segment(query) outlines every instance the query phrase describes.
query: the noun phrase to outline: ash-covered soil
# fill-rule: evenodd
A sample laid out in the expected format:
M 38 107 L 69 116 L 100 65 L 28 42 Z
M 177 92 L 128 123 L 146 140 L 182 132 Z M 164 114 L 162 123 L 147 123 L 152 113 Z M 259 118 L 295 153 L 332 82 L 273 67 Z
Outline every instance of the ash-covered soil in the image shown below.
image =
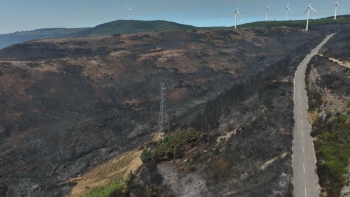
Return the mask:
M 163 162 L 156 165 L 151 163 L 144 166 L 136 173 L 136 177 L 130 185 L 130 196 L 140 197 L 147 196 L 147 189 L 156 184 L 158 193 L 167 196 L 267 196 L 292 196 L 293 187 L 291 183 L 292 173 L 291 165 L 292 145 L 293 117 L 292 110 L 293 82 L 266 81 L 257 87 L 251 87 L 242 93 L 242 97 L 232 102 L 225 103 L 225 107 L 220 109 L 223 115 L 220 120 L 220 124 L 223 128 L 218 132 L 211 131 L 192 149 L 183 158 L 168 162 Z M 231 92 L 224 96 L 235 97 Z M 218 136 L 229 134 L 225 139 Z
M 350 62 L 350 55 L 349 57 L 350 51 L 350 41 L 349 43 L 350 37 L 350 31 L 348 30 L 344 31 L 339 32 L 333 36 L 329 42 L 327 42 L 321 51 L 321 53 L 325 56 L 329 57 L 336 58 L 342 61 L 346 61 Z
M 172 130 L 181 126 L 193 124 L 199 130 L 203 130 L 198 122 L 199 112 L 208 106 L 207 102 L 214 100 L 226 90 L 232 88 L 234 84 L 243 84 L 245 88 L 254 86 L 254 82 L 262 82 L 269 77 L 274 76 L 295 57 L 311 49 L 320 39 L 315 33 L 286 28 L 266 28 L 247 30 L 229 30 L 171 31 L 115 36 L 39 40 L 11 46 L 0 51 L 0 144 L 0 196 L 61 196 L 67 193 L 72 186 L 59 184 L 114 156 L 138 146 L 149 139 L 149 133 L 156 131 L 160 98 L 159 89 L 160 82 L 167 83 L 167 107 Z M 279 147 L 287 144 L 288 135 L 280 141 L 273 133 L 278 133 L 282 125 L 272 122 L 266 125 L 277 124 L 273 127 L 263 127 L 259 124 L 264 120 L 264 115 L 256 118 L 256 127 L 248 127 L 249 133 L 242 129 L 220 153 L 227 155 L 235 149 L 238 155 L 227 157 L 230 162 L 239 164 L 241 168 L 245 167 L 250 158 L 243 147 L 256 143 L 248 153 L 254 153 L 260 143 L 267 144 L 266 157 L 253 156 L 255 161 L 259 161 L 253 169 L 265 162 L 267 158 L 280 157 L 286 150 Z M 219 109 L 207 122 L 209 126 L 202 125 L 202 127 L 217 129 L 221 111 Z M 288 104 L 280 111 L 276 104 L 274 111 L 268 112 L 266 117 L 281 116 L 276 111 L 287 113 Z M 282 176 L 282 172 L 291 172 L 286 170 L 289 160 L 276 160 L 286 164 L 275 176 Z M 280 94 L 289 97 L 288 84 L 281 86 Z M 244 185 L 235 187 L 238 193 L 244 195 Z M 208 190 L 214 194 L 218 188 L 213 187 Z M 263 181 L 253 188 L 269 183 Z M 277 102 L 278 98 L 271 98 L 271 102 Z M 249 178 L 252 182 L 256 178 Z

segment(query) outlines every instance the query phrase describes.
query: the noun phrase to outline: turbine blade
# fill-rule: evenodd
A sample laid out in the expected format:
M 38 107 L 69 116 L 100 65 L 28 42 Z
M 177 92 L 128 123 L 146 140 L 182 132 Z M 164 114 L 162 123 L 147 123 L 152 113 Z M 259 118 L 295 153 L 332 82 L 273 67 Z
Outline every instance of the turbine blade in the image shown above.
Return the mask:
M 307 9 L 304 14 L 306 14 L 307 13 L 309 9 Z
M 288 8 L 289 11 L 294 12 L 292 10 Z
M 289 0 L 288 1 L 287 8 L 289 8 Z
M 317 12 L 314 8 L 310 7 L 311 9 L 317 13 Z

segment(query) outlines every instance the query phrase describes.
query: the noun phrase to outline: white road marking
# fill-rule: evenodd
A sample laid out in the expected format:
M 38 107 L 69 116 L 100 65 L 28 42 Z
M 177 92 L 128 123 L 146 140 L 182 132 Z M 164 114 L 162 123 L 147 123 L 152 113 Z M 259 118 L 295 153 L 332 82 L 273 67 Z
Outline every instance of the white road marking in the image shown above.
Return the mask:
M 303 187 L 305 188 L 305 197 L 307 197 L 306 188 L 307 187 Z
M 305 166 L 303 162 L 303 170 L 305 174 Z
M 302 151 L 304 154 L 304 148 L 302 144 Z

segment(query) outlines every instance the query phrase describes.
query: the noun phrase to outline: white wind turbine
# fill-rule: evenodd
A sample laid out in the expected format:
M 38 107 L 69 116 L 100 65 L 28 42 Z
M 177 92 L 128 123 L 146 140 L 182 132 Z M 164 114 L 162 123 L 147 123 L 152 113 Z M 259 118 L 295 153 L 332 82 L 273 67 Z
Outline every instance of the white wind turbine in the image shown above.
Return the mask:
M 132 9 L 131 10 L 127 4 L 128 19 L 129 21 L 129 13 Z
M 237 8 L 234 12 L 235 18 L 235 28 L 236 30 L 237 20 L 237 14 L 241 16 L 241 15 L 238 10 L 239 2 L 237 4 Z
M 342 6 L 342 5 L 338 3 L 338 0 L 336 0 L 336 4 L 333 6 L 335 9 L 334 21 L 335 19 L 336 21 L 337 11 L 337 7 Z
M 209 26 L 211 26 L 211 20 L 209 20 Z
M 308 25 L 309 21 L 310 9 L 311 9 L 316 12 L 317 12 L 311 5 L 311 0 L 309 2 L 309 6 L 307 6 L 307 9 L 305 13 L 303 14 L 307 13 L 307 18 L 306 29 L 304 30 L 308 31 Z
M 267 10 L 266 11 L 266 21 L 268 21 L 268 15 L 270 8 L 270 3 L 269 6 L 263 9 Z
M 289 0 L 287 6 L 284 10 L 281 11 L 284 12 L 285 10 L 286 14 L 286 20 L 288 20 L 288 13 L 289 11 L 293 12 L 289 7 Z
M 222 24 L 224 20 L 222 18 L 221 20 L 221 27 L 222 25 Z

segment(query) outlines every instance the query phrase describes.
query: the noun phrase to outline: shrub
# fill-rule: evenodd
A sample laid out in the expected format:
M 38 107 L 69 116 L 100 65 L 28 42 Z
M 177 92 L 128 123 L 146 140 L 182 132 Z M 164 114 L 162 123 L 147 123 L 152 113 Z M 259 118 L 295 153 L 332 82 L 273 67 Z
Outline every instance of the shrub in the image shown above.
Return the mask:
M 145 149 L 144 149 L 142 153 L 141 154 L 141 161 L 144 163 L 150 162 L 152 159 L 152 152 Z
M 346 108 L 350 108 L 350 102 L 348 102 L 346 106 Z
M 194 129 L 190 128 L 191 129 L 184 130 L 180 130 L 170 134 L 160 141 L 156 149 L 156 151 L 161 161 L 162 160 L 169 160 L 175 158 L 180 158 L 183 156 L 183 152 L 191 147 L 192 143 L 196 142 L 198 138 L 198 134 Z

